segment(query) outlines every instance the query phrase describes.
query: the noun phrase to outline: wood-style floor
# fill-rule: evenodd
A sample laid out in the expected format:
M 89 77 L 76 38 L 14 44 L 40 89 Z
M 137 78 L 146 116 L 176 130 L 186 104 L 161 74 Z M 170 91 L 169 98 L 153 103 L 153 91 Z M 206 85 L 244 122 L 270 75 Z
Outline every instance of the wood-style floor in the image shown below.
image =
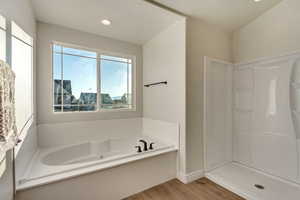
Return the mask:
M 175 179 L 160 185 L 154 187 L 140 193 L 134 195 L 123 200 L 246 200 L 231 192 L 209 180 L 205 178 L 203 178 L 188 184 L 184 184 L 179 181 Z

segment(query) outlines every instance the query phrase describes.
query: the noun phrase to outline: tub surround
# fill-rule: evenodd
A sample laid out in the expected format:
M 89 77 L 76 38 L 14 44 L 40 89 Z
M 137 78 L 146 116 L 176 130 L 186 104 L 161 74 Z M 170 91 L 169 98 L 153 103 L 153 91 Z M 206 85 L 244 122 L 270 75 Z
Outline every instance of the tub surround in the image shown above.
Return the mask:
M 128 119 L 102 120 L 86 121 L 74 122 L 60 123 L 42 124 L 38 125 L 38 141 L 39 147 L 43 148 L 47 148 L 57 146 L 69 145 L 81 143 L 83 141 L 104 140 L 114 138 L 124 138 L 136 136 L 142 133 L 142 118 L 130 118 Z
M 170 180 L 176 178 L 176 168 L 177 152 L 171 152 L 156 156 L 128 163 L 114 167 L 110 167 L 105 170 L 98 170 L 79 176 L 58 181 L 48 184 L 24 190 L 18 191 L 17 196 L 17 200 L 63 200 L 70 199 L 74 200 L 91 199 L 116 200 L 122 199 L 156 185 Z
M 83 175 L 115 167 L 133 162 L 165 154 L 178 151 L 175 147 L 171 146 L 167 146 L 160 149 L 155 150 L 141 153 L 140 154 L 136 153 L 128 154 L 121 156 L 116 155 L 109 158 L 93 162 L 88 162 L 83 164 L 79 164 L 56 166 L 51 166 L 41 163 L 41 159 L 43 155 L 48 152 L 38 152 L 31 164 L 31 165 L 26 173 L 25 177 L 18 182 L 17 189 L 19 191 L 28 189 L 39 186 L 48 184 Z M 176 159 L 173 163 L 176 167 Z
M 163 142 L 166 144 L 172 144 L 177 150 L 179 147 L 179 137 L 180 125 L 175 123 L 167 122 L 159 120 L 155 120 L 147 118 L 142 118 L 142 127 L 143 127 L 142 131 L 143 135 L 148 136 Z
M 114 167 L 147 158 L 177 151 L 179 146 L 179 126 L 178 124 L 145 118 L 136 118 L 132 119 L 112 120 L 100 120 L 96 121 L 41 125 L 38 127 L 39 131 L 39 146 L 25 172 L 17 177 L 18 181 L 17 189 L 22 190 L 62 180 L 89 173 Z M 145 140 L 149 143 L 154 142 L 154 149 L 146 152 L 137 153 L 135 146 L 144 144 L 138 142 L 141 138 Z M 102 159 L 94 159 L 98 155 L 103 156 Z M 174 162 L 175 168 L 177 162 Z

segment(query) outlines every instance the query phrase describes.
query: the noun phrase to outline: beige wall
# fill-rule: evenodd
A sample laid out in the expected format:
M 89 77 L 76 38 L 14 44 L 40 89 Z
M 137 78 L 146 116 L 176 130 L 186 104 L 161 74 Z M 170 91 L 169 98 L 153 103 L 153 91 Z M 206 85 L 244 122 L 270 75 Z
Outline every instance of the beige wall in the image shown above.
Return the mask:
M 207 56 L 227 61 L 232 61 L 231 48 L 232 38 L 230 33 L 224 32 L 216 27 L 204 23 L 200 20 L 190 18 L 187 22 L 187 145 L 186 143 L 187 151 L 187 171 L 188 173 L 203 169 L 203 134 L 202 130 L 203 112 L 203 80 L 204 56 Z
M 38 57 L 37 62 L 38 67 L 37 74 L 37 88 L 38 124 L 53 123 L 60 122 L 81 121 L 105 119 L 123 118 L 140 117 L 142 114 L 142 50 L 141 46 L 136 45 L 124 42 L 79 31 L 59 26 L 42 23 L 38 23 L 37 30 L 38 39 L 37 46 Z M 52 76 L 52 60 L 51 43 L 55 41 L 73 44 L 85 47 L 124 54 L 133 55 L 137 57 L 136 73 L 137 97 L 137 111 L 107 112 L 90 112 L 66 114 L 62 113 L 58 114 L 54 114 L 52 108 L 52 84 L 51 80 Z
M 143 116 L 147 118 L 178 123 L 180 126 L 180 134 L 181 138 L 180 155 L 181 170 L 185 171 L 185 139 L 186 93 L 186 40 L 185 42 L 186 34 L 186 20 L 183 18 L 170 26 L 154 37 L 143 46 L 143 80 L 145 84 L 163 81 L 168 81 L 168 85 L 160 85 L 152 87 L 144 88 L 143 93 Z
M 300 0 L 283 0 L 283 1 L 247 25 L 246 25 L 234 33 L 234 62 L 243 62 L 259 58 L 271 56 L 276 56 L 285 54 L 296 51 L 300 51 L 300 28 L 299 24 L 300 20 L 300 14 L 299 10 L 300 6 Z

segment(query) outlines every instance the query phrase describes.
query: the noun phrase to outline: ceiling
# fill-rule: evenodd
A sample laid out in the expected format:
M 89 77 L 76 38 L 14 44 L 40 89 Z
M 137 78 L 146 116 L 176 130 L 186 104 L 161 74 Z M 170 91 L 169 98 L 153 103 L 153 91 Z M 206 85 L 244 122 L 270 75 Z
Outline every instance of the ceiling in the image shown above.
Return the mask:
M 39 21 L 63 26 L 120 40 L 139 44 L 143 44 L 172 23 L 180 19 L 180 16 L 157 7 L 142 0 L 32 0 L 33 5 L 38 22 Z M 198 18 L 210 24 L 218 25 L 225 30 L 232 31 L 256 18 L 268 9 L 283 0 L 262 0 L 256 4 L 253 0 L 153 0 L 159 3 L 191 16 Z M 101 19 L 108 19 L 112 21 L 112 26 L 105 26 L 101 24 Z
M 233 31 L 239 28 L 239 27 L 248 23 L 278 3 L 283 0 L 262 0 L 259 2 L 254 2 L 254 0 L 155 0 L 155 1 L 179 11 L 186 14 L 203 20 L 211 24 L 217 25 L 228 31 Z
M 141 0 L 32 0 L 33 6 L 37 20 L 42 22 L 64 26 L 86 32 L 109 37 L 120 40 L 138 44 L 143 44 L 165 28 L 176 21 L 181 18 L 177 15 L 150 4 Z M 100 21 L 107 18 L 113 22 L 110 26 L 104 26 Z

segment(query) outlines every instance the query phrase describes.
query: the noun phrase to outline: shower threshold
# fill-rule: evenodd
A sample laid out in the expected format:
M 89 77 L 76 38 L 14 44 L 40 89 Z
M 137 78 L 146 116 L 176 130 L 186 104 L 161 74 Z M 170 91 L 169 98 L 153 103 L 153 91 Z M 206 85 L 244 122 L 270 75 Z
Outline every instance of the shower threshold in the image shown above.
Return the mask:
M 248 200 L 299 200 L 300 194 L 300 185 L 271 176 L 258 171 L 233 162 L 206 173 L 205 176 L 209 179 L 244 198 Z

